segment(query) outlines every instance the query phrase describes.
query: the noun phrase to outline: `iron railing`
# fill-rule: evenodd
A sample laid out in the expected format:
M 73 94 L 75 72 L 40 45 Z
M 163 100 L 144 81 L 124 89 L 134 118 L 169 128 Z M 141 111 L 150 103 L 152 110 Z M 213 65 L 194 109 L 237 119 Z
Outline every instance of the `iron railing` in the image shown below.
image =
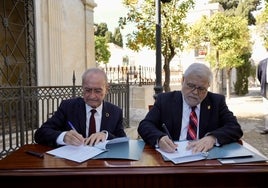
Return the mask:
M 22 87 L 0 87 L 0 160 L 13 151 L 25 144 L 35 143 L 33 136 L 36 129 L 45 121 L 49 118 L 58 107 L 61 101 L 65 99 L 81 96 L 82 92 L 81 86 L 65 86 L 43 87 L 20 86 Z M 129 84 L 110 84 L 109 92 L 106 97 L 106 100 L 122 108 L 123 110 L 124 125 L 126 128 L 129 124 Z
M 102 68 L 106 73 L 108 78 L 109 83 L 127 83 L 130 85 L 136 85 L 140 86 L 147 85 L 155 85 L 156 74 L 155 71 L 155 67 L 150 67 L 144 66 L 138 65 L 140 66 L 119 66 L 121 65 L 116 66 L 112 66 L 106 65 L 106 66 Z M 170 73 L 170 85 L 176 85 L 181 82 L 182 75 L 182 71 L 181 68 L 177 69 L 171 68 Z M 165 80 L 165 73 L 162 69 L 162 80 Z
M 151 85 L 155 84 L 155 68 L 153 67 L 139 66 L 121 66 L 117 65 L 119 66 L 105 66 L 103 69 L 106 73 L 110 83 L 126 83 L 126 82 L 131 85 L 140 85 L 138 86 L 147 85 Z
M 32 86 L 0 87 L 0 160 L 13 151 L 14 151 L 24 144 L 34 143 L 33 136 L 36 129 L 45 121 L 49 118 L 58 107 L 61 101 L 65 99 L 81 96 L 82 93 L 81 86 L 75 86 L 75 79 L 73 76 L 73 86 L 51 86 L 44 87 Z M 123 109 L 124 126 L 128 127 L 130 122 L 129 115 L 130 102 L 129 93 L 129 85 L 155 85 L 154 68 L 144 67 L 141 66 L 137 67 L 129 67 L 119 66 L 117 67 L 109 67 L 103 68 L 109 79 L 109 92 L 105 99 Z M 181 71 L 177 70 L 171 72 L 171 83 L 180 83 L 181 75 Z

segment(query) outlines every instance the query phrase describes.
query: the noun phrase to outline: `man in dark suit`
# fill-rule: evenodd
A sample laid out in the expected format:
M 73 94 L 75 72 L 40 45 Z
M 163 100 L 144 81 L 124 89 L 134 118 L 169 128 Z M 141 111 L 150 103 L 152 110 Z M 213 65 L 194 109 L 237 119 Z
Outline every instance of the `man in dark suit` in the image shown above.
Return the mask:
M 62 101 L 56 112 L 45 122 L 35 131 L 35 140 L 37 143 L 56 147 L 62 145 L 80 145 L 84 144 L 93 145 L 99 142 L 118 137 L 122 137 L 126 136 L 123 125 L 123 116 L 122 109 L 104 100 L 108 90 L 108 84 L 105 72 L 97 68 L 91 68 L 84 72 L 82 76 L 82 80 L 83 98 L 79 97 Z M 91 109 L 93 109 L 97 110 L 93 114 L 95 121 L 95 133 L 89 134 L 90 126 Z
M 268 58 L 266 58 L 259 62 L 257 70 L 257 77 L 260 83 L 261 89 L 261 94 L 262 96 L 267 98 L 266 90 L 267 80 L 267 66 Z
M 197 130 L 196 139 L 190 142 L 189 141 L 188 149 L 192 149 L 193 152 L 206 152 L 214 146 L 217 146 L 237 141 L 242 137 L 243 133 L 241 127 L 236 118 L 228 108 L 223 95 L 211 93 L 207 91 L 210 85 L 212 74 L 210 70 L 206 65 L 199 63 L 192 63 L 184 73 L 182 84 L 182 90 L 164 93 L 158 95 L 154 104 L 145 117 L 140 123 L 138 128 L 138 132 L 145 142 L 154 147 L 158 147 L 167 152 L 174 152 L 178 146 L 171 140 L 186 140 L 189 126 L 189 117 L 191 113 L 191 108 L 195 107 L 194 113 L 195 112 L 197 119 Z
M 264 134 L 268 134 L 268 114 L 267 109 L 268 111 L 267 104 L 268 98 L 267 87 L 268 83 L 267 74 L 267 66 L 268 58 L 264 58 L 266 59 L 261 60 L 258 65 L 257 73 L 257 77 L 260 83 L 261 91 L 260 91 L 263 98 L 264 110 L 265 128 L 259 133 Z

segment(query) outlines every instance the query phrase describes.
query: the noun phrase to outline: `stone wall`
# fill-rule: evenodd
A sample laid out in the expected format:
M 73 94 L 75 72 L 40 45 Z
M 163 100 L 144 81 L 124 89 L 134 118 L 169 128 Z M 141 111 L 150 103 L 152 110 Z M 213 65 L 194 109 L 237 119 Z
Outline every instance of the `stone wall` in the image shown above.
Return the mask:
M 138 124 L 145 116 L 147 113 L 149 109 L 149 105 L 153 105 L 154 101 L 154 99 L 153 97 L 155 93 L 153 85 L 146 85 L 142 86 L 131 86 L 130 89 L 130 126 L 134 126 Z M 171 88 L 171 90 L 179 90 L 181 86 L 179 85 L 172 85 Z
M 72 85 L 73 72 L 75 72 L 77 78 L 76 83 L 77 85 L 81 84 L 81 76 L 85 69 L 96 66 L 95 59 L 94 34 L 93 11 L 95 6 L 97 6 L 93 0 L 35 0 L 35 15 L 36 31 L 37 65 L 38 85 L 42 86 L 59 85 Z

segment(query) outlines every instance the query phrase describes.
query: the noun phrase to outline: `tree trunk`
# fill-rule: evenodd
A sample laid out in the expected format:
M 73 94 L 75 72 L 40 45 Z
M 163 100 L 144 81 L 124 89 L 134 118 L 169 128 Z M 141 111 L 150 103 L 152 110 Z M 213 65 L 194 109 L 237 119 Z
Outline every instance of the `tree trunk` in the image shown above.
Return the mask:
M 216 93 L 220 93 L 221 91 L 221 73 L 219 67 L 219 52 L 217 49 L 215 56 L 216 54 L 216 64 L 213 70 L 213 84 L 212 84 L 213 86 L 212 89 L 213 87 L 212 91 Z
M 163 66 L 165 74 L 165 80 L 163 86 L 163 88 L 165 92 L 169 92 L 170 90 L 170 65 L 169 67 L 170 63 L 169 61 L 165 59 L 164 66 Z
M 226 76 L 226 98 L 229 99 L 230 99 L 231 88 L 230 81 L 231 73 L 231 69 L 227 69 Z

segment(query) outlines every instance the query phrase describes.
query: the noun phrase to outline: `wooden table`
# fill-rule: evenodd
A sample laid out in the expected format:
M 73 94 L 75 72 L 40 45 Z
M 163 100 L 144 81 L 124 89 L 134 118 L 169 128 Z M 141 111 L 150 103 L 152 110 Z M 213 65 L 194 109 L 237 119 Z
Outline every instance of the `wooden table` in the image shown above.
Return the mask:
M 39 152 L 45 152 L 53 148 L 35 144 L 23 146 L 19 149 L 0 161 L 0 183 L 3 188 L 11 187 L 28 188 L 32 187 L 39 188 L 57 187 L 62 188 L 75 187 L 79 188 L 92 187 L 105 187 L 109 188 L 114 187 L 150 187 L 154 188 L 189 187 L 268 187 L 268 163 L 253 163 L 230 165 L 223 165 L 216 160 L 206 160 L 176 165 L 171 162 L 165 162 L 158 152 L 146 145 L 140 161 L 122 160 L 89 160 L 83 163 L 78 163 L 58 158 L 45 154 L 43 159 L 25 153 L 26 150 L 31 150 Z

